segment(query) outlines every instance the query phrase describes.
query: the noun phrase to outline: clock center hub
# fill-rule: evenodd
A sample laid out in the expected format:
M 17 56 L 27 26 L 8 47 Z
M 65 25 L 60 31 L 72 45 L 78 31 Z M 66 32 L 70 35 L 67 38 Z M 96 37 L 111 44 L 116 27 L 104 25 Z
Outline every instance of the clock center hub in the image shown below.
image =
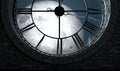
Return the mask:
M 55 11 L 54 11 L 57 16 L 61 16 L 64 15 L 64 11 L 65 11 L 63 7 L 59 6 L 55 8 Z

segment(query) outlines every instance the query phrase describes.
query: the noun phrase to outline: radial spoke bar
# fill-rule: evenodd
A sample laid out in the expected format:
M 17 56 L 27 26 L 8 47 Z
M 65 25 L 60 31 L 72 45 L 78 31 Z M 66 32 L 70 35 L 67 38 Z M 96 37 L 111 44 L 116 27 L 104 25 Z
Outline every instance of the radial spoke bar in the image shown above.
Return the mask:
M 87 12 L 89 14 L 102 14 L 102 10 L 96 9 L 88 8 L 88 10 L 65 10 L 65 12 Z
M 16 11 L 16 13 L 21 14 L 31 14 L 31 10 L 33 9 L 29 8 L 17 8 Z
M 32 10 L 32 12 L 54 12 L 54 10 Z
M 65 10 L 65 12 L 88 12 L 88 10 Z
M 60 28 L 61 28 L 60 25 L 61 27 L 60 22 L 61 24 L 60 19 L 60 15 L 59 18 L 59 33 L 58 34 L 60 39 L 60 33 L 61 35 L 60 31 L 61 33 Z
M 62 39 L 58 39 L 57 44 L 57 55 L 62 55 L 63 48 L 62 47 Z
M 102 10 L 98 9 L 88 8 L 88 14 L 102 14 Z
M 54 10 L 33 10 L 30 8 L 18 8 L 17 10 L 16 8 L 16 13 L 21 14 L 31 14 L 33 12 L 54 12 Z

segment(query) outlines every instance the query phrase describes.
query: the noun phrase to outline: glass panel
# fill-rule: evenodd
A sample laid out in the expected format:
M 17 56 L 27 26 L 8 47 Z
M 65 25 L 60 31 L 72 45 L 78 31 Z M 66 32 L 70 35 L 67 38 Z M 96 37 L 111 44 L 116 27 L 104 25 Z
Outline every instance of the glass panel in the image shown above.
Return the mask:
M 33 46 L 36 47 L 40 40 L 42 39 L 43 35 L 43 34 L 39 32 L 36 28 L 33 28 L 29 30 L 24 32 L 23 35 L 26 40 Z
M 17 22 L 19 29 L 21 29 L 31 24 L 32 23 L 33 23 L 32 19 L 30 14 L 20 14 L 22 15 L 17 15 Z
M 40 51 L 44 52 L 48 54 L 52 54 L 56 55 L 61 54 L 59 55 L 68 54 L 72 54 L 78 51 L 83 51 L 85 46 L 90 46 L 95 42 L 92 40 L 96 40 L 97 41 L 101 36 L 106 28 L 106 27 L 108 24 L 110 16 L 110 0 L 62 0 L 64 1 L 60 2 L 60 6 L 61 7 L 57 8 L 59 5 L 59 0 L 17 0 L 17 1 L 15 9 L 16 24 L 19 28 L 19 30 L 23 33 L 21 34 L 25 37 L 21 37 L 27 40 L 24 42 L 28 42 L 29 43 Z M 62 11 L 62 16 L 58 15 L 59 13 L 60 15 Z

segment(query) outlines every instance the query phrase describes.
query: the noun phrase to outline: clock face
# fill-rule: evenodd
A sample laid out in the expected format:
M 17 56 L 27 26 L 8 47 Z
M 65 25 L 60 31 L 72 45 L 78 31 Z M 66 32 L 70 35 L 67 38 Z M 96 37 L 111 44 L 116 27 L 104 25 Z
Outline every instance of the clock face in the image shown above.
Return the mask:
M 34 50 L 42 54 L 44 54 L 48 56 L 57 56 L 59 57 L 64 56 L 68 56 L 76 54 L 82 52 L 86 49 L 95 44 L 100 38 L 104 32 L 108 24 L 110 16 L 110 0 L 16 0 L 14 3 L 14 11 L 13 9 L 14 17 L 14 25 L 20 37 L 25 44 Z

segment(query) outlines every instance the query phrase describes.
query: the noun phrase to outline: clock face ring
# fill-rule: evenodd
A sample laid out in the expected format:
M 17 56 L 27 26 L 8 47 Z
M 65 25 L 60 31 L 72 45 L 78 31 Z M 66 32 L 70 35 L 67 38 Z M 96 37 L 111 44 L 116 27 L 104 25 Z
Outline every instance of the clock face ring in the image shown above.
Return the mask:
M 96 4 L 98 4 L 98 7 L 96 8 L 92 7 L 90 2 L 85 0 L 79 0 L 82 1 L 77 4 L 81 6 L 77 8 L 79 9 L 73 9 L 63 3 L 64 4 L 59 4 L 59 2 L 55 1 L 47 1 L 35 0 L 31 0 L 31 3 L 30 3 L 26 6 L 22 8 L 20 7 L 19 9 L 19 0 L 15 2 L 14 14 L 15 14 L 16 23 L 20 32 L 20 35 L 25 39 L 24 41 L 28 43 L 30 45 L 37 51 L 43 52 L 46 54 L 57 56 L 64 56 L 71 55 L 77 52 L 81 52 L 85 49 L 93 44 L 97 41 L 104 30 L 105 29 L 110 16 L 110 12 L 107 10 L 105 10 L 110 8 L 110 7 L 109 5 L 106 9 L 106 1 L 101 0 L 96 1 Z M 110 1 L 109 4 L 107 4 L 110 5 Z M 27 20 L 22 20 L 25 19 Z M 106 13 L 107 11 L 107 15 Z M 81 4 L 82 3 L 84 4 Z M 47 5 L 44 5 L 45 4 Z M 28 18 L 30 19 L 27 19 Z
M 17 38 L 18 41 L 20 41 L 18 45 L 16 46 L 21 47 L 20 49 L 24 50 L 25 48 L 27 54 L 31 56 L 32 54 L 37 53 L 37 57 L 35 54 L 35 58 L 43 57 L 57 58 L 61 60 L 63 57 L 63 59 L 76 56 L 80 54 L 80 55 L 91 48 L 99 41 L 106 30 L 110 20 L 111 12 L 111 1 L 109 0 L 91 0 L 93 1 L 85 0 L 59 0 L 12 0 L 11 2 L 7 0 L 6 1 L 10 2 L 11 6 L 8 7 L 9 11 L 8 11 L 10 16 L 13 16 L 11 17 L 10 17 L 12 24 L 12 31 Z M 14 42 L 17 43 L 19 42 Z

